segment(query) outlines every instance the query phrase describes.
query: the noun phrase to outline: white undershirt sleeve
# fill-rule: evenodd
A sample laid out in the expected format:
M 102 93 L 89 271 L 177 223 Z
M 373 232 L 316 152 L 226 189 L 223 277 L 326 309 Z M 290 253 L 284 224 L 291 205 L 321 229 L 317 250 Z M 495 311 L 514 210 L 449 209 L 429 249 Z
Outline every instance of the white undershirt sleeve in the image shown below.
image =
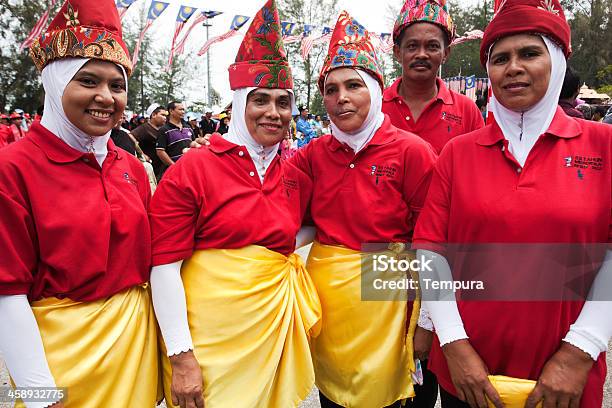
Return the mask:
M 176 355 L 194 349 L 188 323 L 185 292 L 180 273 L 183 260 L 171 264 L 167 264 L 153 267 L 150 280 L 151 284 L 153 304 L 156 316 L 166 347 L 168 356 Z
M 593 360 L 597 360 L 600 353 L 605 352 L 608 348 L 608 343 L 612 335 L 612 285 L 612 251 L 608 250 L 604 261 L 593 282 L 588 299 L 583 306 L 583 308 L 576 322 L 571 326 L 569 331 L 563 340 L 564 341 L 577 347 L 590 355 Z
M 422 296 L 422 304 L 424 308 L 429 314 L 432 321 L 441 346 L 462 339 L 467 339 L 468 337 L 458 310 L 455 294 L 452 289 L 448 290 L 434 290 L 429 288 L 424 279 L 431 279 L 431 281 L 452 281 L 453 279 L 450 267 L 445 257 L 432 251 L 422 250 L 417 250 L 417 259 L 423 258 L 424 261 L 430 260 L 431 272 L 421 271 L 419 278 Z
M 0 348 L 8 370 L 14 382 L 17 387 L 34 387 L 55 388 L 56 385 L 47 362 L 39 329 L 26 295 L 0 296 Z M 43 408 L 55 404 L 59 399 L 48 402 L 25 402 L 27 408 Z

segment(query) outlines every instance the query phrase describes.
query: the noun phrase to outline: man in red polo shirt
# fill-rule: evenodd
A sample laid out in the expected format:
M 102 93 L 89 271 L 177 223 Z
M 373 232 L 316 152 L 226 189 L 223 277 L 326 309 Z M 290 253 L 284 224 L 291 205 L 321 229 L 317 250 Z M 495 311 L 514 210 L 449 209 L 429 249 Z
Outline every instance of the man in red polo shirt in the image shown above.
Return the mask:
M 427 0 L 423 1 L 407 0 L 395 23 L 393 32 L 394 48 L 394 57 L 402 66 L 402 75 L 383 94 L 383 112 L 390 116 L 393 125 L 416 134 L 431 144 L 439 155 L 446 142 L 454 137 L 484 127 L 484 122 L 481 114 L 473 101 L 466 97 L 448 89 L 437 75 L 440 67 L 448 58 L 450 51 L 449 46 L 454 37 L 455 28 L 445 0 Z

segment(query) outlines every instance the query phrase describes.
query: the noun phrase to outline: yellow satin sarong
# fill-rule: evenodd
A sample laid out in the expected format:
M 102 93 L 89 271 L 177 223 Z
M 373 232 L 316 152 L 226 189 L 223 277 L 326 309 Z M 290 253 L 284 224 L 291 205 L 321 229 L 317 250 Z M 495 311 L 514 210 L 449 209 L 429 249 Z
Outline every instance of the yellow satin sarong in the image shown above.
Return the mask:
M 57 386 L 67 388 L 67 398 L 63 401 L 66 408 L 78 408 L 155 407 L 158 399 L 159 371 L 159 359 L 157 343 L 157 328 L 149 291 L 145 285 L 130 288 L 108 298 L 90 302 L 76 302 L 69 299 L 48 298 L 33 302 L 31 306 L 40 331 L 47 361 Z M 25 407 L 20 401 L 15 407 Z
M 318 334 L 321 313 L 319 300 L 312 282 L 298 254 L 292 254 L 288 257 L 264 247 L 252 245 L 241 249 L 210 249 L 197 251 L 183 264 L 181 273 L 186 295 L 189 327 L 194 345 L 194 353 L 201 367 L 204 383 L 205 408 L 279 408 L 296 407 L 310 392 L 314 384 L 314 372 L 309 347 L 309 338 Z M 164 389 L 168 406 L 172 408 L 171 391 L 171 367 L 167 356 L 163 361 Z
M 530 394 L 536 386 L 536 381 L 503 376 L 492 376 L 491 374 L 488 378 L 497 391 L 505 408 L 523 408 Z M 494 405 L 488 400 L 489 407 L 494 408 Z M 542 406 L 542 402 L 540 402 L 535 406 L 541 408 Z
M 307 268 L 314 282 L 320 298 L 323 312 L 321 333 L 311 344 L 316 376 L 316 385 L 327 398 L 344 407 L 353 408 L 381 408 L 392 404 L 398 400 L 415 397 L 411 376 L 415 369 L 413 355 L 413 338 L 419 313 L 420 302 L 415 300 L 412 315 L 408 318 L 406 300 L 401 298 L 398 290 L 384 301 L 361 301 L 362 253 L 344 247 L 324 245 L 315 241 L 307 262 Z M 381 274 L 381 279 L 395 279 L 391 274 Z

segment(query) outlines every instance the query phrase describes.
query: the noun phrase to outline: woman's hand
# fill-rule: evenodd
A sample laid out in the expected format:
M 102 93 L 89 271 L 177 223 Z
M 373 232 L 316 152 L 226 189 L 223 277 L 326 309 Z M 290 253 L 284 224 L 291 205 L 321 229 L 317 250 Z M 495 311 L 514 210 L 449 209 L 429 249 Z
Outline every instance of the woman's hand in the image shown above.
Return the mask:
M 589 355 L 571 344 L 563 342 L 560 348 L 546 363 L 539 378 L 535 388 L 528 398 L 525 408 L 534 408 L 538 402 L 543 401 L 543 407 L 575 408 L 579 407 L 582 394 L 587 380 L 588 374 L 592 367 L 594 362 Z
M 183 408 L 204 408 L 203 391 L 203 380 L 200 367 L 192 351 L 177 354 L 169 357 L 172 368 L 172 382 L 171 389 L 172 403 Z
M 471 345 L 468 340 L 464 339 L 445 344 L 442 349 L 446 358 L 452 381 L 458 393 L 458 397 L 469 404 L 473 408 L 488 408 L 487 398 L 494 404 L 496 408 L 504 408 L 499 395 L 491 383 L 488 378 L 488 370 L 483 361 Z
M 424 361 L 428 359 L 429 354 L 431 347 L 433 338 L 433 334 L 432 332 L 421 327 L 417 326 L 414 336 L 413 345 L 414 343 L 414 357 L 420 360 L 420 361 Z

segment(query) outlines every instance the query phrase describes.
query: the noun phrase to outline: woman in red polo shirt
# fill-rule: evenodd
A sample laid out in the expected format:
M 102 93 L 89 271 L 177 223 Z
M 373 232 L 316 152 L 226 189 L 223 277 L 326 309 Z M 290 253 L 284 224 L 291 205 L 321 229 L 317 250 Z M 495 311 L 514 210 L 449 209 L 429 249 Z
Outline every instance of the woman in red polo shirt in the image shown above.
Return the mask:
M 233 98 L 233 116 L 228 133 L 223 137 L 213 134 L 209 146 L 189 152 L 166 173 L 153 198 L 150 214 L 153 238 L 153 269 L 151 279 L 154 305 L 168 358 L 164 358 L 164 386 L 167 404 L 171 406 L 224 407 L 295 407 L 308 395 L 314 383 L 314 373 L 309 348 L 309 336 L 316 334 L 320 317 L 320 305 L 315 289 L 298 255 L 294 254 L 297 233 L 311 193 L 311 182 L 303 173 L 280 159 L 277 153 L 279 144 L 287 132 L 293 107 L 292 78 L 283 45 L 276 2 L 270 0 L 256 15 L 243 41 L 235 62 L 229 67 L 230 85 L 235 91 Z
M 462 284 L 461 299 L 452 291 L 443 291 L 444 302 L 429 298 L 424 302 L 432 317 L 439 342 L 434 341 L 429 364 L 441 384 L 442 407 L 487 407 L 487 398 L 499 406 L 532 408 L 543 402 L 544 407 L 601 407 L 606 368 L 604 351 L 612 334 L 610 288 L 612 284 L 611 255 L 606 249 L 611 241 L 612 183 L 612 128 L 569 117 L 557 106 L 570 50 L 570 30 L 558 1 L 506 0 L 486 29 L 481 47 L 481 62 L 487 68 L 493 92 L 491 108 L 495 121 L 487 127 L 452 140 L 442 152 L 435 169 L 428 197 L 414 234 L 414 246 L 434 260 L 438 279 Z M 488 283 L 479 289 L 464 284 L 473 276 Z M 584 300 L 590 287 L 590 301 Z
M 32 124 L 28 137 L 3 149 L 0 153 L 0 348 L 16 387 L 60 387 L 55 391 L 34 391 L 42 402 L 26 402 L 27 407 L 48 406 L 64 397 L 63 404 L 68 407 L 154 406 L 157 400 L 158 374 L 155 320 L 146 284 L 150 267 L 150 232 L 147 214 L 150 192 L 145 172 L 139 161 L 117 149 L 109 138 L 112 127 L 122 116 L 127 100 L 127 79 L 132 66 L 121 36 L 121 26 L 114 2 L 107 0 L 95 2 L 72 0 L 65 3 L 45 34 L 31 46 L 31 55 L 41 73 L 45 94 L 45 112 L 41 122 Z M 99 21 L 100 16 L 109 16 L 107 21 Z
M 368 253 L 385 252 L 388 243 L 410 243 L 413 225 L 423 203 L 436 155 L 430 145 L 415 135 L 395 128 L 381 111 L 383 80 L 369 33 L 344 11 L 335 27 L 326 61 L 320 75 L 319 86 L 332 125 L 332 135 L 323 136 L 297 152 L 291 161 L 308 174 L 314 182 L 310 213 L 316 229 L 316 241 L 311 251 L 307 265 L 320 297 L 323 310 L 321 334 L 313 340 L 312 351 L 322 407 L 348 407 L 379 408 L 387 406 L 399 406 L 399 400 L 415 397 L 411 376 L 416 370 L 412 347 L 420 309 L 417 302 L 407 302 L 401 290 L 379 294 L 362 286 L 366 275 L 393 281 L 398 276 L 375 272 L 372 276 L 361 269 L 368 261 L 361 262 Z

